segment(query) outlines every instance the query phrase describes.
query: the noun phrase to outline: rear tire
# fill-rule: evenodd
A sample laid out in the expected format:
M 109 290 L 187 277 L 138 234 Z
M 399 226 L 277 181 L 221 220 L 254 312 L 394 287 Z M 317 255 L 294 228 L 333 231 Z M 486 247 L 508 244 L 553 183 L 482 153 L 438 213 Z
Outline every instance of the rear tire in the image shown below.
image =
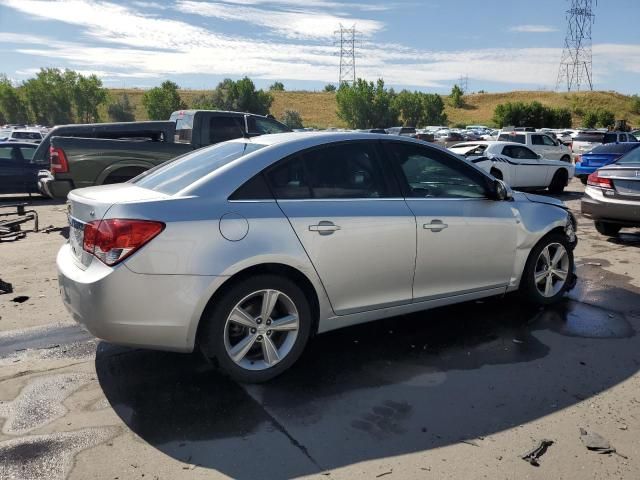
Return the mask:
M 260 383 L 265 382 L 281 374 L 295 363 L 302 353 L 310 337 L 313 320 L 309 302 L 304 293 L 295 283 L 285 277 L 269 274 L 261 274 L 230 286 L 217 301 L 207 316 L 203 319 L 204 325 L 198 340 L 204 354 L 208 357 L 214 357 L 221 369 L 233 379 L 242 383 Z M 264 305 L 270 303 L 269 297 L 274 294 L 273 306 L 267 315 Z M 293 325 L 292 321 L 293 317 L 297 317 L 297 324 Z M 242 344 L 248 345 L 246 351 Z M 262 319 L 262 314 L 268 318 Z
M 558 233 L 553 233 L 546 236 L 531 250 L 524 269 L 520 287 L 521 294 L 528 301 L 537 305 L 548 305 L 558 302 L 562 297 L 572 286 L 574 266 L 573 252 L 566 236 Z
M 606 236 L 613 237 L 617 236 L 622 227 L 621 225 L 607 222 L 595 221 L 595 227 L 597 231 L 601 234 Z
M 559 194 L 563 193 L 565 187 L 568 179 L 568 175 L 564 169 L 561 169 L 556 172 L 548 188 L 550 193 L 555 194 Z
M 587 177 L 583 177 L 585 176 L 581 177 L 580 176 L 580 180 L 583 185 L 587 185 Z

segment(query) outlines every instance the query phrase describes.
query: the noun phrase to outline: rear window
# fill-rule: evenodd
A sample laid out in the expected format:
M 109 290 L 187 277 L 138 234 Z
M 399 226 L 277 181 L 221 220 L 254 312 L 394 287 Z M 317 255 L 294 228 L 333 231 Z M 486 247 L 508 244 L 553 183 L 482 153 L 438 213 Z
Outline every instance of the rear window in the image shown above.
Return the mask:
M 581 133 L 573 138 L 573 141 L 585 142 L 598 143 L 602 143 L 604 138 L 604 133 Z
M 42 135 L 38 132 L 13 132 L 12 138 L 16 139 L 33 140 L 37 140 L 42 139 Z
M 523 144 L 526 144 L 526 136 L 522 134 L 502 133 L 501 133 L 498 138 L 499 141 L 508 141 L 515 142 Z
M 229 142 L 198 150 L 163 164 L 138 177 L 134 182 L 138 186 L 170 195 L 174 194 L 221 167 L 241 157 L 264 147 L 264 145 L 246 142 Z
M 620 158 L 616 163 L 619 164 L 627 164 L 631 163 L 636 164 L 640 164 L 640 148 L 635 148 L 637 149 L 634 149 L 630 152 Z
M 187 113 L 180 111 L 171 114 L 170 121 L 174 121 L 176 122 L 174 142 L 179 143 L 191 143 L 192 138 L 194 115 L 193 113 Z
M 600 145 L 594 148 L 590 153 L 600 154 L 609 153 L 618 154 L 622 154 L 634 149 L 640 145 L 633 143 L 611 143 L 607 144 Z

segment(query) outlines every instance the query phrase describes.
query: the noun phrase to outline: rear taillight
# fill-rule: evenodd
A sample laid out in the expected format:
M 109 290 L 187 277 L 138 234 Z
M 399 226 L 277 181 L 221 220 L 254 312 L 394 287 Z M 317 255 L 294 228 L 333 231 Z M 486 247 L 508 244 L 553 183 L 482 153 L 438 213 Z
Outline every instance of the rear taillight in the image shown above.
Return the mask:
M 132 254 L 159 234 L 164 229 L 165 224 L 161 222 L 142 220 L 118 219 L 108 219 L 99 221 L 94 221 L 87 224 L 84 231 L 84 250 L 92 254 L 107 265 L 111 266 L 120 262 Z
M 50 154 L 50 170 L 52 174 L 59 173 L 66 173 L 69 171 L 68 166 L 68 162 L 65 153 L 63 149 L 51 146 L 49 156 Z
M 593 186 L 606 189 L 613 189 L 613 184 L 609 178 L 605 178 L 598 175 L 598 171 L 595 171 L 588 176 L 587 183 L 589 186 Z

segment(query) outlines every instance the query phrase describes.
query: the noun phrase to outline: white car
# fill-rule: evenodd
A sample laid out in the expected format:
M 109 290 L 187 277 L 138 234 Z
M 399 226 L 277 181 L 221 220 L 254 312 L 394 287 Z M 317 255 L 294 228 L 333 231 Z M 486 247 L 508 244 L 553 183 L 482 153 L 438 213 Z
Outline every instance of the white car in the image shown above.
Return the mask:
M 491 141 L 463 142 L 448 149 L 463 157 L 490 173 L 496 178 L 503 180 L 513 188 L 548 189 L 552 193 L 561 193 L 574 175 L 575 165 L 563 161 L 547 159 L 522 144 L 514 142 Z
M 572 158 L 570 148 L 548 135 L 541 132 L 513 131 L 506 131 L 502 130 L 497 139 L 498 141 L 515 142 L 526 146 L 538 154 L 542 155 L 545 159 L 560 160 L 570 163 Z
M 19 130 L 15 129 L 8 132 L 5 141 L 20 142 L 25 142 L 38 143 L 42 141 L 43 137 L 42 133 L 37 130 Z

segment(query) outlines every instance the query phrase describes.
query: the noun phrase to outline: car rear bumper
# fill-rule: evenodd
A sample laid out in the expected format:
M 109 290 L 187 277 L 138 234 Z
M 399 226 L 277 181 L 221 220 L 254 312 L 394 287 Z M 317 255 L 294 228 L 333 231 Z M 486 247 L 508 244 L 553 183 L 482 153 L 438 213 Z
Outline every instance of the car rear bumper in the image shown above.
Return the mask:
M 69 192 L 75 188 L 71 180 L 56 180 L 54 176 L 47 170 L 41 170 L 38 174 L 38 188 L 40 192 L 52 198 L 66 200 Z
M 579 162 L 575 167 L 575 176 L 579 178 L 587 177 L 592 173 L 598 169 L 600 167 L 590 166 L 582 166 Z
M 607 221 L 627 226 L 640 226 L 640 202 L 618 202 L 614 203 L 601 200 L 585 195 L 581 201 L 581 210 L 582 214 L 591 219 L 598 221 Z
M 202 312 L 211 294 L 212 285 L 221 277 L 174 275 L 154 275 L 136 274 L 122 264 L 112 268 L 105 265 L 95 258 L 85 270 L 79 266 L 68 243 L 60 249 L 57 258 L 58 277 L 61 297 L 66 307 L 76 321 L 97 337 L 112 343 L 130 346 L 182 352 L 191 352 L 194 347 L 196 330 Z

